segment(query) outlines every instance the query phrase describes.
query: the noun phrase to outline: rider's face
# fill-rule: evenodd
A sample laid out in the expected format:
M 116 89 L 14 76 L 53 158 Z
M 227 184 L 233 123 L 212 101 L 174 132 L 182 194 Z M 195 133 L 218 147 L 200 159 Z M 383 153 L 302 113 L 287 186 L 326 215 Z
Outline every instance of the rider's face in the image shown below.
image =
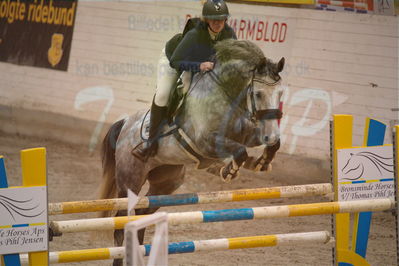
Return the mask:
M 210 28 L 213 32 L 218 33 L 222 31 L 225 25 L 225 20 L 216 20 L 208 19 L 207 21 Z

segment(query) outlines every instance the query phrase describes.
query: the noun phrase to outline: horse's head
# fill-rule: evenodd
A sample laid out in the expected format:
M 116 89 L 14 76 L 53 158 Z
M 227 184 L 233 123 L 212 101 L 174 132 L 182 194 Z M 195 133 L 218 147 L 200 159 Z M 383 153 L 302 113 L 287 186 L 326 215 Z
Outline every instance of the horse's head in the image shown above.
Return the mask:
M 263 139 L 259 140 L 266 145 L 270 146 L 276 144 L 280 138 L 279 121 L 282 117 L 282 113 L 280 108 L 280 104 L 283 91 L 279 85 L 281 81 L 279 73 L 283 70 L 285 59 L 283 58 L 276 64 L 265 58 L 262 58 L 255 71 L 253 81 L 253 85 L 249 92 L 249 96 L 247 99 L 249 109 L 255 121 L 259 122 L 259 127 L 261 131 L 260 135 Z
M 263 51 L 256 45 L 250 41 L 240 40 L 225 40 L 215 45 L 216 52 L 216 57 L 218 64 L 215 70 L 221 88 L 228 88 L 228 93 L 231 99 L 242 99 L 246 92 L 250 92 L 247 96 L 247 105 L 253 119 L 258 123 L 257 127 L 262 131 L 259 136 L 258 143 L 262 143 L 268 146 L 272 146 L 279 142 L 280 136 L 278 121 L 282 115 L 280 108 L 280 102 L 282 95 L 282 91 L 279 86 L 281 79 L 279 73 L 283 70 L 285 61 L 283 57 L 278 63 L 274 63 L 265 57 Z M 238 101 L 241 103 L 245 104 L 245 102 Z M 248 85 L 250 89 L 247 91 Z

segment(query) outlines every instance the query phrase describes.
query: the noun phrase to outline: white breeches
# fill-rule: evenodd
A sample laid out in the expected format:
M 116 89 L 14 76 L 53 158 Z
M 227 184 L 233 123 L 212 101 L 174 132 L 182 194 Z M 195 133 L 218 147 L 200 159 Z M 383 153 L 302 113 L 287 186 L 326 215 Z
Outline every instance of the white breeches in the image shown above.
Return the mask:
M 169 65 L 169 61 L 165 53 L 165 49 L 163 49 L 160 56 L 158 63 L 157 74 L 157 83 L 156 92 L 155 96 L 154 101 L 156 105 L 162 107 L 167 105 L 169 98 L 171 92 L 175 85 L 178 78 L 178 72 Z M 191 81 L 191 72 L 183 72 L 182 77 L 184 88 L 184 92 L 188 91 L 188 88 Z
M 191 82 L 192 74 L 192 72 L 188 71 L 184 71 L 181 76 L 181 77 L 183 84 L 183 92 L 184 94 L 188 92 Z

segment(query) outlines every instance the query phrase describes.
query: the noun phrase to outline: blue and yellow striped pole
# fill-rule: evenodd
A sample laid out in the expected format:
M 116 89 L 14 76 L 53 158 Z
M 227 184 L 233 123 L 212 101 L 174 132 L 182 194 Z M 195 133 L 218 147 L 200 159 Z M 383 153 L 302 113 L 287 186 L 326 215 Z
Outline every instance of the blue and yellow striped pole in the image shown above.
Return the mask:
M 286 198 L 325 195 L 332 193 L 332 185 L 329 183 L 322 183 L 320 184 L 314 184 L 290 186 L 273 187 L 267 188 L 246 189 L 226 191 L 191 193 L 171 195 L 153 196 L 141 197 L 135 208 L 137 209 L 184 205 L 217 203 L 265 199 Z M 117 198 L 115 199 L 108 199 L 84 201 L 53 203 L 49 203 L 49 215 L 102 211 L 127 209 L 128 202 L 128 198 Z
M 331 202 L 276 206 L 259 207 L 238 209 L 231 209 L 211 211 L 199 211 L 172 213 L 168 213 L 168 224 L 172 225 L 230 221 L 245 220 L 264 219 L 288 217 L 317 215 L 371 211 L 380 211 L 392 209 L 395 205 L 394 200 L 388 199 L 376 199 L 374 200 L 366 200 L 342 202 Z M 50 226 L 55 235 L 67 233 L 108 230 L 123 229 L 126 223 L 142 218 L 143 216 L 128 216 L 123 217 L 115 217 L 60 221 L 51 221 Z
M 305 244 L 328 244 L 332 239 L 329 232 L 325 231 L 319 231 L 315 232 L 311 232 L 284 234 L 269 235 L 242 237 L 192 241 L 169 243 L 168 250 L 168 254 L 174 254 L 191 253 L 203 251 L 210 251 L 236 249 L 256 248 L 263 247 L 281 246 Z M 111 248 L 104 248 L 80 250 L 66 251 L 50 252 L 50 263 L 65 263 L 113 259 L 124 258 L 125 254 L 124 247 L 113 247 Z M 151 249 L 151 245 L 140 246 L 142 254 L 149 255 Z M 23 263 L 27 258 L 22 257 Z
M 364 258 L 366 257 L 367 248 L 370 228 L 372 215 L 372 212 L 364 212 L 360 213 L 355 213 L 354 216 L 352 236 L 352 250 L 357 254 Z M 383 123 L 374 119 L 366 118 L 366 121 L 364 137 L 363 146 L 378 146 L 384 144 L 384 140 L 386 128 L 386 125 Z

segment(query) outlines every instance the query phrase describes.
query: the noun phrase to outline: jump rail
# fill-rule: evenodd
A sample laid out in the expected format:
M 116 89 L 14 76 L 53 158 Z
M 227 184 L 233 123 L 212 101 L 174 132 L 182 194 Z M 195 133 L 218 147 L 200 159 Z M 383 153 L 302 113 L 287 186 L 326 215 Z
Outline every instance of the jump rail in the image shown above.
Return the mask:
M 342 202 L 332 202 L 275 206 L 235 209 L 231 209 L 211 211 L 200 211 L 173 213 L 168 213 L 168 223 L 172 225 L 192 223 L 200 223 L 241 220 L 263 219 L 283 217 L 304 216 L 341 213 L 347 213 L 371 211 L 381 211 L 395 208 L 395 201 L 390 199 L 375 199 L 373 200 L 366 200 Z M 49 225 L 55 236 L 65 233 L 106 230 L 123 229 L 127 222 L 139 219 L 144 216 L 126 216 L 124 217 L 98 218 L 92 219 L 61 221 L 52 221 Z
M 285 234 L 267 235 L 246 237 L 228 238 L 170 243 L 168 249 L 170 254 L 192 253 L 202 251 L 212 251 L 234 249 L 238 249 L 264 247 L 279 246 L 294 245 L 298 245 L 306 243 L 323 244 L 333 243 L 333 239 L 328 231 L 318 231 L 316 232 L 295 233 Z M 125 254 L 124 247 L 113 247 L 109 248 L 105 248 L 78 250 L 68 251 L 50 252 L 49 257 L 49 261 L 51 264 L 56 263 L 66 263 L 87 261 L 96 260 L 102 260 L 124 258 Z M 141 252 L 147 256 L 149 255 L 151 249 L 151 245 L 140 246 Z M 23 263 L 26 263 L 28 258 L 26 256 L 21 258 Z
M 178 194 L 174 195 L 155 196 L 141 197 L 136 205 L 136 209 L 147 208 L 171 206 L 182 205 L 215 203 L 239 201 L 280 198 L 326 195 L 333 192 L 332 184 L 328 183 L 316 184 L 262 188 L 225 191 L 197 193 Z M 117 199 L 110 199 L 86 201 L 82 201 L 55 203 L 50 203 L 48 210 L 50 215 L 101 211 L 116 210 L 127 210 L 127 198 L 119 198 Z

